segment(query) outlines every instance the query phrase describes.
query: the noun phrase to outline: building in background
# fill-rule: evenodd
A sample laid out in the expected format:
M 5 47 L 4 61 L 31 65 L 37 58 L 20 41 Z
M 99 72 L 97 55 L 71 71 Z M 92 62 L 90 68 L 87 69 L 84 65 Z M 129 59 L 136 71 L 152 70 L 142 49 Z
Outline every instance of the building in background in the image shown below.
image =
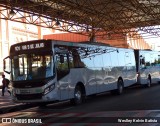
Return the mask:
M 0 73 L 3 72 L 3 58 L 5 58 L 9 53 L 9 49 L 11 45 L 21 42 L 32 40 L 40 39 L 44 38 L 42 36 L 46 34 L 51 34 L 53 30 L 52 29 L 44 28 L 37 26 L 34 25 L 21 23 L 17 22 L 12 22 L 14 21 L 0 19 Z M 22 18 L 21 20 L 23 20 Z
M 115 35 L 113 34 L 111 39 L 107 37 L 103 36 L 96 37 L 96 41 L 99 42 L 108 44 L 112 46 L 125 48 L 142 49 L 152 49 L 152 45 L 151 47 L 139 34 L 139 37 L 135 38 L 130 37 L 127 35 Z M 84 35 L 72 33 L 64 33 L 60 32 L 62 33 L 57 33 L 45 35 L 42 37 L 45 39 L 50 39 L 66 41 L 78 42 L 85 41 L 89 41 L 90 39 L 89 37 Z

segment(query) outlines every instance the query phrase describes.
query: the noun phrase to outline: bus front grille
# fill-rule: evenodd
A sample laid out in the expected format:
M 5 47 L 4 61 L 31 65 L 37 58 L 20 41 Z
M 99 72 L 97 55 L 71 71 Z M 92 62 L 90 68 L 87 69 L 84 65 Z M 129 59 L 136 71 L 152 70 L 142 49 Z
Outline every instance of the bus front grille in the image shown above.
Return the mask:
M 42 94 L 40 93 L 36 94 L 22 94 L 24 95 L 20 94 L 16 94 L 17 99 L 20 100 L 31 100 L 42 99 Z

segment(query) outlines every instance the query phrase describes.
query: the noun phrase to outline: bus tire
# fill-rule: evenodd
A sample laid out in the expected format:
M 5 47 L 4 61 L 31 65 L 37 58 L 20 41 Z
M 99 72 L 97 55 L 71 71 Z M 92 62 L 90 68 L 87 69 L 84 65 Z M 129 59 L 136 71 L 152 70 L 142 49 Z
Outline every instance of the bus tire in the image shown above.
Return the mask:
M 124 86 L 123 81 L 122 79 L 119 79 L 117 85 L 117 92 L 115 92 L 119 95 L 123 93 Z
M 70 100 L 71 104 L 76 105 L 82 104 L 82 103 L 84 99 L 82 91 L 82 89 L 79 85 L 77 86 L 76 87 L 74 93 L 74 98 Z
M 148 75 L 146 87 L 150 88 L 151 86 L 151 77 L 149 76 Z

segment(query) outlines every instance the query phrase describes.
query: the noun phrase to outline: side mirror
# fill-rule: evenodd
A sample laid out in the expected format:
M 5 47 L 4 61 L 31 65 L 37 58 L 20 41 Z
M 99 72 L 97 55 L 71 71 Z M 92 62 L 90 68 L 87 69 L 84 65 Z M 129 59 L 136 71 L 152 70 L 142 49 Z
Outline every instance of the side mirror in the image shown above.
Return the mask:
M 140 65 L 145 65 L 145 59 L 143 58 L 141 59 L 140 60 Z
M 143 66 L 145 63 L 145 59 L 143 57 L 142 62 Z
M 7 61 L 3 60 L 3 70 L 7 69 L 6 68 L 6 62 Z
M 64 56 L 62 55 L 60 55 L 60 63 L 64 63 Z
M 9 74 L 10 74 L 11 70 L 10 65 L 11 61 L 10 63 L 10 57 L 9 56 L 3 59 L 3 71 Z

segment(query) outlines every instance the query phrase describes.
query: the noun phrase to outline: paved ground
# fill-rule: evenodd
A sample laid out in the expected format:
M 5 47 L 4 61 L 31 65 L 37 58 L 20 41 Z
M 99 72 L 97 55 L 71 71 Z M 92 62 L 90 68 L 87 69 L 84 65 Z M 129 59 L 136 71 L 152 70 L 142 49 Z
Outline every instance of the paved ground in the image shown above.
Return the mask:
M 2 96 L 2 91 L 0 88 L 0 114 L 8 113 L 9 112 L 13 112 L 18 110 L 22 110 L 26 108 L 28 108 L 32 106 L 34 106 L 30 104 L 18 103 L 14 103 L 11 98 L 10 94 L 7 92 L 6 91 L 4 96 Z
M 158 110 L 145 110 L 139 111 L 141 110 L 135 111 L 111 111 L 97 112 L 87 113 L 83 112 L 79 113 L 61 112 L 57 113 L 51 111 L 41 110 L 41 112 L 33 111 L 24 111 L 16 112 L 5 114 L 0 115 L 1 121 L 0 119 L 0 124 L 4 126 L 26 126 L 30 125 L 39 126 L 160 126 L 160 111 Z
M 40 120 L 34 125 L 43 126 L 41 125 L 50 126 L 79 126 L 85 126 L 83 125 L 90 126 L 119 126 L 160 126 L 160 110 L 143 110 L 123 111 L 109 111 L 89 112 L 53 112 L 52 109 L 47 109 L 45 108 L 39 109 L 36 111 L 32 110 L 28 111 L 27 110 L 23 111 L 19 111 L 30 107 L 33 106 L 29 104 L 15 103 L 11 100 L 11 97 L 8 92 L 5 92 L 5 96 L 1 96 L 1 89 L 0 91 L 0 125 L 11 126 L 9 125 L 14 126 L 23 125 L 20 123 L 15 121 L 15 120 L 20 118 L 21 120 L 19 121 L 25 120 L 27 124 L 23 124 L 25 125 L 32 124 L 31 120 L 34 119 Z M 9 123 L 7 119 L 11 119 Z M 143 91 L 148 91 L 147 89 Z M 14 113 L 9 113 L 9 112 L 13 112 Z

